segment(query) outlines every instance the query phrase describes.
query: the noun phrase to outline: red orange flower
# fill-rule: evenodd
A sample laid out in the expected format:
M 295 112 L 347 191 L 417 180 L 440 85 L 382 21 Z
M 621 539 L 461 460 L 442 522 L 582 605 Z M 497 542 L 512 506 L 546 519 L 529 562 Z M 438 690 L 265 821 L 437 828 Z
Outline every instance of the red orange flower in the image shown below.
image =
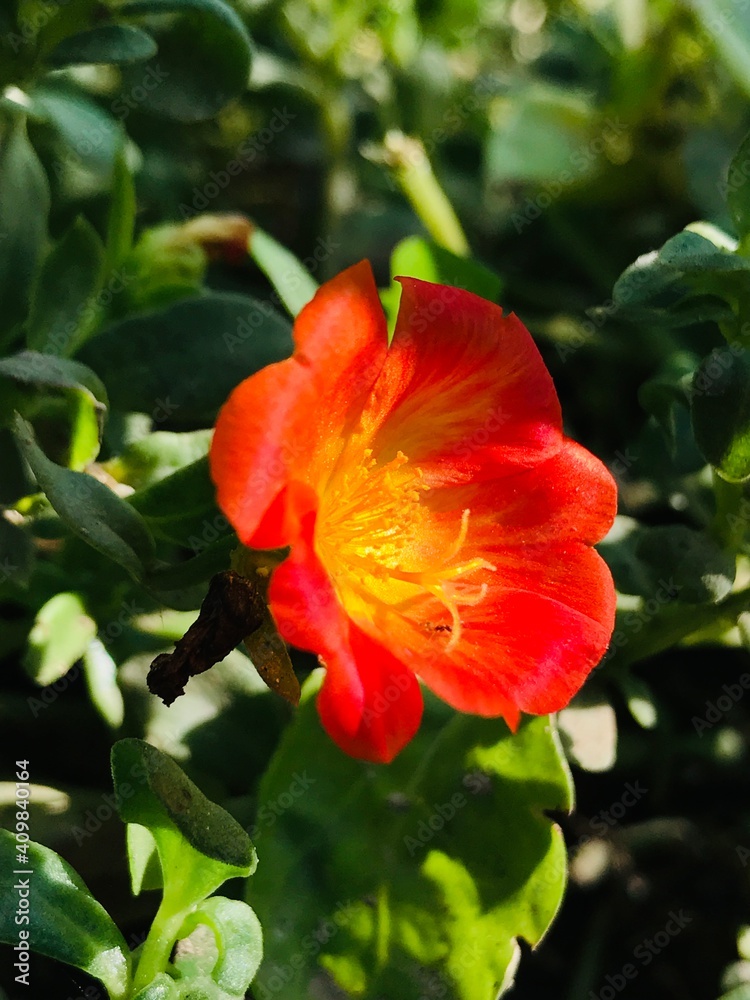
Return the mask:
M 522 711 L 541 715 L 565 706 L 605 651 L 614 625 L 614 587 L 607 567 L 592 547 L 609 529 L 616 509 L 616 485 L 605 467 L 585 449 L 563 437 L 559 404 L 551 378 L 527 330 L 517 318 L 469 292 L 405 277 L 393 345 L 388 347 L 385 321 L 369 265 L 363 261 L 324 285 L 296 319 L 294 357 L 254 374 L 235 389 L 219 415 L 210 456 L 219 502 L 244 545 L 257 549 L 290 547 L 289 555 L 274 572 L 269 589 L 270 607 L 282 636 L 293 645 L 316 652 L 327 669 L 318 704 L 323 724 L 333 739 L 353 756 L 388 762 L 415 735 L 422 714 L 422 696 L 417 677 L 457 710 L 503 718 L 514 729 Z

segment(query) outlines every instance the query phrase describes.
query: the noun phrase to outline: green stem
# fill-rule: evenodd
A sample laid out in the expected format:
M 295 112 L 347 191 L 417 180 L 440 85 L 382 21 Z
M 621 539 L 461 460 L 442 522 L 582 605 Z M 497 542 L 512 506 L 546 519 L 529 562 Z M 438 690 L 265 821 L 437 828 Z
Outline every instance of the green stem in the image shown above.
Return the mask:
M 397 130 L 386 134 L 384 142 L 385 163 L 393 173 L 395 179 L 430 234 L 439 245 L 459 256 L 468 256 L 470 251 L 468 241 L 450 201 L 439 184 L 421 140 L 407 136 Z
M 618 658 L 622 666 L 642 660 L 668 649 L 704 629 L 724 623 L 729 627 L 734 626 L 740 614 L 750 609 L 750 587 L 732 594 L 719 604 L 703 606 L 690 605 L 678 608 L 666 608 L 644 625 L 639 634 L 631 636 Z
M 337 93 L 338 84 L 334 83 L 325 90 L 320 107 L 321 121 L 326 140 L 329 163 L 325 186 L 325 232 L 330 235 L 336 232 L 340 220 L 353 208 L 356 198 L 356 179 L 349 162 L 349 155 L 352 139 L 352 125 L 350 111 L 347 101 Z
M 135 974 L 133 991 L 134 995 L 150 984 L 158 974 L 165 971 L 169 963 L 174 944 L 178 937 L 187 913 L 183 909 L 174 913 L 168 900 L 164 898 L 155 917 L 146 940 L 143 945 Z

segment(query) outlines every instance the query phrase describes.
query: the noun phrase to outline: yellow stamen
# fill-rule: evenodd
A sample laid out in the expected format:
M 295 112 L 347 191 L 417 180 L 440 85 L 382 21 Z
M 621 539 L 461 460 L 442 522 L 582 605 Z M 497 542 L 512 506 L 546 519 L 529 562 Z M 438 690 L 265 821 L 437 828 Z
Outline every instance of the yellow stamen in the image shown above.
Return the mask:
M 450 614 L 451 626 L 422 623 L 436 634 L 448 633 L 450 637 L 444 650 L 449 653 L 458 645 L 462 630 L 460 607 L 479 604 L 487 594 L 487 583 L 473 584 L 465 578 L 480 570 L 497 570 L 493 564 L 482 558 L 474 558 L 464 562 L 457 561 L 468 537 L 470 509 L 463 510 L 456 539 L 442 552 L 430 555 L 428 565 L 424 567 L 425 547 L 436 535 L 435 526 L 430 523 L 434 515 L 424 499 L 429 490 L 420 468 L 409 465 L 408 457 L 400 452 L 389 462 L 379 465 L 368 448 L 358 465 L 341 470 L 326 490 L 318 519 L 316 541 L 319 554 L 330 574 L 345 606 L 356 605 L 360 612 L 369 608 L 370 617 L 379 619 L 388 610 L 404 613 L 419 601 L 420 594 L 431 594 Z

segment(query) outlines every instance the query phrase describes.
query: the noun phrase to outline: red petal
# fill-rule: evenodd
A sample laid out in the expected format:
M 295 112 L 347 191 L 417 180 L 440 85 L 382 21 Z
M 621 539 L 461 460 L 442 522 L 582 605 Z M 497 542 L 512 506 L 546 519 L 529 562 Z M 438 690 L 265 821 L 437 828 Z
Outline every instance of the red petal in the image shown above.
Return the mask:
M 428 492 L 424 500 L 435 514 L 429 547 L 432 553 L 447 549 L 457 534 L 460 512 L 470 510 L 468 536 L 461 552 L 461 560 L 482 557 L 493 561 L 491 551 L 498 546 L 526 545 L 577 540 L 591 545 L 600 541 L 611 528 L 617 509 L 617 485 L 607 467 L 595 456 L 572 440 L 565 440 L 558 454 L 532 469 L 517 471 L 498 479 L 459 486 L 439 487 Z
M 301 534 L 290 555 L 274 572 L 269 590 L 270 606 L 280 632 L 286 641 L 319 654 L 327 670 L 318 703 L 322 722 L 330 736 L 340 747 L 353 756 L 377 762 L 388 762 L 408 743 L 418 729 L 422 712 L 421 690 L 414 674 L 381 645 L 366 635 L 348 618 L 338 601 L 329 578 L 313 549 L 314 515 L 310 514 L 303 519 Z
M 323 479 L 340 453 L 349 428 L 358 422 L 361 410 L 382 367 L 387 351 L 386 324 L 369 264 L 363 261 L 323 285 L 297 318 L 294 330 L 296 349 L 293 358 L 262 370 L 238 385 L 219 414 L 210 454 L 211 473 L 217 488 L 218 502 L 245 545 L 255 545 L 254 535 L 273 500 L 289 482 L 298 479 L 310 486 L 316 495 Z M 302 500 L 300 510 L 276 510 L 271 523 L 264 524 L 263 547 L 276 547 L 290 543 L 301 516 L 309 509 L 310 493 L 293 491 L 283 498 L 283 506 Z
M 423 469 L 428 477 L 460 482 L 505 475 L 511 466 L 531 467 L 552 456 L 563 443 L 560 409 L 552 380 L 528 331 L 515 316 L 504 316 L 497 306 L 463 290 L 402 277 L 403 291 L 393 343 L 363 422 L 375 439 L 373 453 L 385 462 L 400 450 Z
M 415 675 L 384 647 L 351 623 L 350 628 L 350 642 L 351 656 L 356 664 L 364 696 L 364 703 L 359 728 L 351 734 L 345 726 L 346 716 L 342 711 L 347 695 L 342 679 L 348 671 L 340 671 L 341 665 L 332 661 L 326 662 L 327 674 L 319 696 L 318 705 L 323 726 L 335 742 L 350 755 L 375 762 L 389 763 L 413 737 L 419 728 L 423 707 L 421 690 Z
M 502 714 L 513 728 L 520 710 L 542 715 L 566 706 L 606 650 L 614 625 L 615 593 L 610 572 L 601 557 L 591 548 L 576 541 L 566 544 L 517 547 L 486 553 L 498 570 L 481 570 L 471 576 L 472 584 L 486 584 L 487 590 L 481 602 L 459 608 L 462 627 L 459 642 L 451 652 L 446 652 L 451 620 L 445 608 L 434 598 L 426 595 L 421 604 L 412 606 L 406 615 L 390 615 L 379 637 L 418 674 L 435 693 L 458 710 L 489 716 Z

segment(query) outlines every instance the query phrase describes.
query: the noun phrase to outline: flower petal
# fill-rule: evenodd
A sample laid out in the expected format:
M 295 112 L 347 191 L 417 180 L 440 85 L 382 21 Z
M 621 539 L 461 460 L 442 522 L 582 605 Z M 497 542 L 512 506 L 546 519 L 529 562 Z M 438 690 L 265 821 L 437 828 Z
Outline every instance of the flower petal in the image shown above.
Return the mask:
M 296 349 L 292 358 L 264 369 L 238 385 L 219 414 L 210 454 L 211 473 L 217 488 L 218 502 L 245 545 L 258 547 L 254 535 L 265 513 L 284 486 L 297 479 L 311 486 L 315 492 L 340 453 L 350 427 L 355 425 L 387 354 L 387 334 L 385 320 L 369 264 L 365 261 L 352 267 L 321 287 L 312 301 L 299 313 L 294 330 Z M 279 547 L 293 541 L 295 527 L 309 506 L 309 493 L 293 517 L 279 510 L 273 519 L 274 530 L 266 523 L 263 534 L 263 547 Z M 282 505 L 300 500 L 300 494 L 293 491 L 282 498 Z
M 563 442 L 560 408 L 552 380 L 531 337 L 517 316 L 503 316 L 501 308 L 466 291 L 409 278 L 400 278 L 403 289 L 394 339 L 363 422 L 366 432 L 374 438 L 373 453 L 385 462 L 400 450 L 421 467 L 428 478 L 458 482 L 505 475 L 513 467 L 531 467 L 555 454 Z
M 615 594 L 610 572 L 599 554 L 585 544 L 576 541 L 557 545 L 520 546 L 486 553 L 497 565 L 496 571 L 482 570 L 471 579 L 487 587 L 481 600 L 461 607 L 461 635 L 454 649 L 449 650 L 452 622 L 444 606 L 427 594 L 421 604 L 413 604 L 404 615 L 393 615 L 378 636 L 415 671 L 434 692 L 457 710 L 489 716 L 503 715 L 512 727 L 520 710 L 541 715 L 565 707 L 606 650 L 614 624 Z
M 393 654 L 358 628 L 347 616 L 338 601 L 329 578 L 313 548 L 315 515 L 303 517 L 301 534 L 290 555 L 274 572 L 269 589 L 270 606 L 282 637 L 296 646 L 318 653 L 327 671 L 318 704 L 322 723 L 331 737 L 346 752 L 356 757 L 377 762 L 389 762 L 417 732 L 422 715 L 422 696 L 417 678 Z
M 375 762 L 389 763 L 413 737 L 419 728 L 423 709 L 423 700 L 417 677 L 383 646 L 351 623 L 350 630 L 351 655 L 357 667 L 364 693 L 364 704 L 359 728 L 352 734 L 345 728 L 341 708 L 345 693 L 342 689 L 339 663 L 326 662 L 327 672 L 318 701 L 319 714 L 324 727 L 334 741 L 350 755 Z
M 612 526 L 617 510 L 617 485 L 610 472 L 600 460 L 574 441 L 566 439 L 557 454 L 533 469 L 516 471 L 504 477 L 460 486 L 437 487 L 427 493 L 424 501 L 434 514 L 429 535 L 422 540 L 423 547 L 431 554 L 448 549 L 457 532 L 458 513 L 468 510 L 468 534 L 461 551 L 461 559 L 483 557 L 493 561 L 490 551 L 498 546 L 527 545 L 575 540 L 591 545 L 601 541 Z

